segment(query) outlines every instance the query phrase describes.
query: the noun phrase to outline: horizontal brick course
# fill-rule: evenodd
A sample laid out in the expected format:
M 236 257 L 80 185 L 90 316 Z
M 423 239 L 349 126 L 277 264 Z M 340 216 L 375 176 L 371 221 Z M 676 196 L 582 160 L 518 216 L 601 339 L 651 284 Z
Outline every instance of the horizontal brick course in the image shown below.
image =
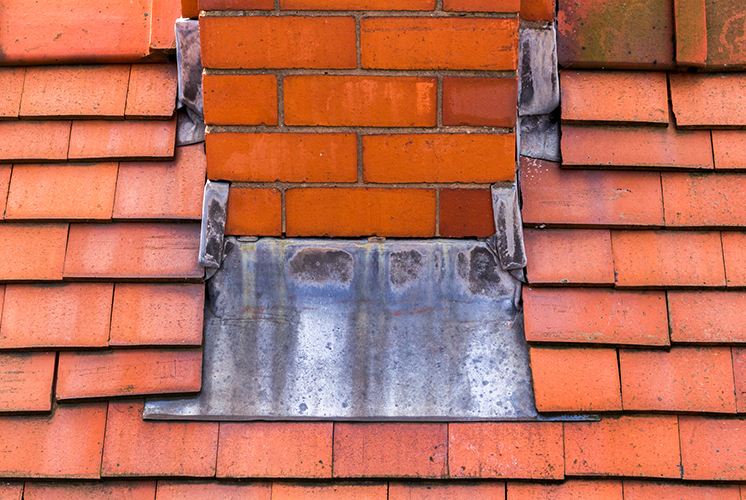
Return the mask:
M 225 232 L 228 235 L 280 236 L 282 232 L 282 196 L 279 190 L 267 188 L 253 188 L 231 187 L 230 189 L 227 207 L 227 218 Z
M 278 121 L 278 104 L 277 79 L 275 75 L 264 74 L 256 75 L 226 75 L 204 74 L 203 79 L 203 93 L 205 116 L 205 122 L 209 124 L 230 125 L 276 125 Z

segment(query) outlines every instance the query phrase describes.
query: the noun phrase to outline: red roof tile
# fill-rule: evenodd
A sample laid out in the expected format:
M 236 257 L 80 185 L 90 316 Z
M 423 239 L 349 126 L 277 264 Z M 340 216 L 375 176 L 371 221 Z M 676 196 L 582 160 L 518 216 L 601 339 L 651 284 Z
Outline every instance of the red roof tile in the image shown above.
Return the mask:
M 671 74 L 670 78 L 671 86 L 671 98 L 677 126 L 682 127 L 719 127 L 746 126 L 746 75 L 742 74 Z
M 743 2 L 739 0 L 705 0 L 706 10 L 708 58 L 707 63 L 711 65 L 732 66 L 746 66 L 746 47 L 743 41 L 744 30 L 742 21 L 746 12 Z
M 21 500 L 23 495 L 24 489 L 24 482 L 8 482 L 0 481 L 0 499 L 5 500 Z
M 272 486 L 268 483 L 243 483 L 167 481 L 158 480 L 157 500 L 182 500 L 188 498 L 198 498 L 202 500 L 241 500 L 245 499 L 258 500 L 271 500 Z
M 388 500 L 471 500 L 475 499 L 486 500 L 505 500 L 505 484 L 501 482 L 456 483 L 419 482 L 411 483 L 389 482 Z
M 0 122 L 0 162 L 6 163 L 16 161 L 43 161 L 66 160 L 71 128 L 71 121 L 52 121 L 46 122 L 38 121 Z
M 334 477 L 411 477 L 434 478 L 447 476 L 448 432 L 447 424 L 399 423 L 336 423 L 334 431 Z
M 742 232 L 722 232 L 722 242 L 725 267 L 725 272 L 728 286 L 746 286 L 746 254 L 743 250 L 746 246 L 746 233 Z
M 152 0 L 152 14 L 150 38 L 150 48 L 157 50 L 175 49 L 175 39 L 174 26 L 175 22 L 181 15 L 181 11 L 182 5 L 180 0 Z
M 680 474 L 679 440 L 677 420 L 676 416 L 626 416 L 618 418 L 603 418 L 599 422 L 565 423 L 565 468 L 567 476 L 628 476 L 678 478 Z
M 612 258 L 611 238 L 609 230 L 545 230 L 525 229 L 524 233 L 528 265 L 527 271 L 529 282 L 533 284 L 555 283 L 610 284 L 614 282 L 614 264 Z
M 604 480 L 569 480 L 560 484 L 552 484 L 530 483 L 509 482 L 507 490 L 509 500 L 535 500 L 539 499 L 564 500 L 581 500 L 586 499 L 609 500 L 623 500 L 622 481 Z
M 63 500 L 80 500 L 85 498 L 114 499 L 119 498 L 131 500 L 153 500 L 156 492 L 156 481 L 140 481 L 122 482 L 112 481 L 100 482 L 26 482 L 24 490 L 24 500 L 44 500 L 48 499 Z
M 4 89 L 0 97 L 0 119 L 5 118 L 13 118 L 17 117 L 19 113 L 26 69 L 24 68 L 0 68 L 0 88 Z
M 0 280 L 61 280 L 69 225 L 60 223 L 41 224 L 37 223 L 5 223 L 0 225 Z
M 356 500 L 387 500 L 387 486 L 385 483 L 379 484 L 346 484 L 342 483 L 326 484 L 312 484 L 274 483 L 272 486 L 272 500 L 297 500 L 311 498 L 322 498 L 325 500 L 347 500 L 353 498 Z
M 0 353 L 0 412 L 33 411 L 49 411 L 51 407 L 51 393 L 55 367 L 56 353 Z
M 217 477 L 240 478 L 244 477 L 287 478 L 293 477 L 314 478 L 330 478 L 332 474 L 332 445 L 333 423 L 289 423 L 253 422 L 251 423 L 221 423 L 217 463 Z
M 227 207 L 227 217 L 225 235 L 279 236 L 282 231 L 282 193 L 277 189 L 230 187 Z
M 728 419 L 693 416 L 679 416 L 681 440 L 681 454 L 684 479 L 721 480 L 742 481 L 746 480 L 746 464 L 743 459 L 746 454 L 746 418 Z
M 674 0 L 675 16 L 676 48 L 676 60 L 678 64 L 701 66 L 706 64 L 708 55 L 707 38 L 706 8 L 705 0 Z
M 702 291 L 668 291 L 668 305 L 670 320 L 671 339 L 675 342 L 716 343 L 738 342 L 746 343 L 746 326 L 743 321 L 743 312 L 746 308 L 746 293 L 742 292 Z
M 746 131 L 736 130 L 713 130 L 712 133 L 715 167 L 717 169 L 746 169 Z
M 645 500 L 653 498 L 660 500 L 700 500 L 704 499 L 721 500 L 739 500 L 739 493 L 737 485 L 723 485 L 679 483 L 644 482 L 640 481 L 624 481 L 624 500 Z
M 746 174 L 701 174 L 677 173 L 662 173 L 662 182 L 666 224 L 672 226 L 689 226 L 702 227 L 725 226 L 737 227 L 746 221 L 746 205 L 743 201 L 746 196 Z
M 174 155 L 176 121 L 73 121 L 70 137 L 69 159 L 90 160 L 114 158 L 151 159 L 171 159 Z
M 184 476 L 201 477 L 214 476 L 218 438 L 218 424 L 205 422 L 149 422 L 142 419 L 143 404 L 139 402 L 110 402 L 106 430 L 106 442 L 101 470 L 103 476 Z
M 735 389 L 736 395 L 737 411 L 740 413 L 746 413 L 746 348 L 733 348 L 732 351 Z
M 6 208 L 7 198 L 9 187 L 11 175 L 12 167 L 11 165 L 0 165 L 0 213 L 2 213 L 4 219 Z
M 126 106 L 125 113 L 128 118 L 169 118 L 173 115 L 176 104 L 177 83 L 176 66 L 172 64 L 139 64 L 132 67 L 126 99 Z M 159 3 L 174 3 L 173 0 L 154 0 L 154 6 Z M 174 28 L 172 22 L 168 29 L 173 37 Z

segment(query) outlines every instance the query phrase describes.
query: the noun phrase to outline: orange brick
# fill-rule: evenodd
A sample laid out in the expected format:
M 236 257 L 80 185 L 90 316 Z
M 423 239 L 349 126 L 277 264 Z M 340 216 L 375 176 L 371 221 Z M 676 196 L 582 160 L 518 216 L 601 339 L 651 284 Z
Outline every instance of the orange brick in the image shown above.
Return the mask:
M 285 76 L 283 84 L 285 116 L 285 123 L 289 125 L 325 125 L 396 127 L 422 126 L 431 127 L 436 125 L 436 82 L 434 78 L 376 76 L 302 76 Z
M 716 169 L 742 169 L 746 168 L 746 132 L 741 130 L 711 130 Z
M 608 230 L 547 230 L 525 229 L 524 233 L 528 264 L 527 270 L 529 282 L 533 284 L 556 283 L 610 284 L 614 282 L 614 274 L 610 234 Z
M 116 223 L 107 225 L 95 224 L 75 224 L 71 226 L 64 271 L 65 277 L 172 278 L 201 278 L 204 272 L 198 263 L 199 225 L 191 224 L 145 223 Z
M 444 0 L 443 5 L 443 9 L 447 11 L 478 12 L 502 12 L 509 13 L 518 12 L 520 8 L 520 0 Z
M 515 70 L 517 65 L 518 19 L 466 18 L 394 18 L 381 18 L 366 18 L 361 21 L 361 41 L 362 67 L 367 68 L 396 69 L 462 69 L 485 70 Z
M 179 476 L 202 477 L 214 475 L 218 440 L 218 422 L 168 422 L 146 421 L 142 418 L 143 402 L 109 402 L 105 445 L 101 467 L 102 476 Z
M 0 68 L 0 87 L 4 90 L 0 96 L 0 119 L 18 117 L 19 113 L 26 69 L 27 68 Z
M 267 74 L 252 75 L 224 74 L 220 75 L 212 74 L 203 74 L 203 92 L 205 119 L 206 124 L 239 125 L 276 125 L 278 121 L 278 105 L 277 80 L 275 75 Z
M 189 498 L 197 498 L 203 500 L 240 500 L 244 499 L 259 500 L 271 500 L 272 487 L 271 483 L 244 483 L 168 481 L 158 480 L 157 500 L 181 500 Z
M 174 155 L 176 120 L 169 121 L 74 121 L 70 137 L 69 159 L 85 159 L 89 160 L 114 158 L 151 159 L 171 159 Z
M 739 490 L 737 485 L 715 484 L 715 485 L 689 484 L 680 482 L 676 483 L 669 483 L 642 481 L 624 481 L 624 500 L 647 500 L 653 498 L 660 500 L 701 500 L 705 499 L 720 500 L 739 500 Z
M 672 73 L 670 77 L 671 99 L 677 126 L 682 127 L 692 126 L 699 127 L 730 127 L 746 125 L 746 77 L 739 73 L 727 74 L 700 74 Z
M 562 129 L 561 147 L 564 166 L 600 166 L 713 169 L 712 149 L 709 131 L 694 131 L 680 130 L 671 125 L 666 128 L 650 126 L 587 126 L 565 125 Z M 634 149 L 628 146 L 635 143 Z
M 746 464 L 743 459 L 746 454 L 746 419 L 721 419 L 705 417 L 687 416 L 680 416 L 681 448 L 683 479 L 691 480 L 746 481 Z
M 130 69 L 130 65 L 99 65 L 97 66 L 47 66 L 31 67 L 27 69 L 20 110 L 21 117 L 120 117 L 124 115 Z
M 435 233 L 435 191 L 425 189 L 318 188 L 317 188 L 289 189 L 286 194 L 286 231 L 288 236 L 363 236 L 368 235 L 414 237 L 432 237 Z
M 225 233 L 231 235 L 279 236 L 282 231 L 282 217 L 281 194 L 277 189 L 264 189 L 231 187 L 228 200 Z
M 175 22 L 181 15 L 181 0 L 153 0 L 152 5 L 152 14 L 150 44 L 151 50 L 166 50 L 175 49 L 175 37 L 174 26 Z
M 663 72 L 630 72 L 586 71 L 564 70 L 561 76 L 562 121 L 610 122 L 664 124 L 669 124 L 668 101 L 668 87 L 667 74 Z
M 84 347 L 101 347 L 106 345 L 109 337 L 109 332 L 113 285 L 104 283 L 98 284 L 69 283 L 65 284 L 39 285 L 6 285 L 5 301 L 0 329 L 0 347 L 5 348 Z
M 612 231 L 612 238 L 617 285 L 625 286 L 713 286 L 725 284 L 725 278 L 719 233 L 715 232 L 634 231 Z
M 3 477 L 46 478 L 99 478 L 106 414 L 106 402 L 56 407 L 52 415 L 0 417 L 0 439 L 3 451 L 0 455 L 0 473 Z
M 569 480 L 559 484 L 524 483 L 514 482 L 509 482 L 507 488 L 509 500 L 535 500 L 540 499 L 563 500 L 582 500 L 586 499 L 603 500 L 623 500 L 622 481 L 604 480 Z
M 128 90 L 125 114 L 129 118 L 170 118 L 174 113 L 176 104 L 177 86 L 177 77 L 176 64 L 136 64 L 132 66 Z M 173 0 L 153 0 L 154 6 L 159 3 L 174 3 Z M 172 39 L 174 35 L 174 20 L 171 20 L 169 28 Z
M 564 478 L 562 448 L 562 423 L 521 423 L 502 422 L 498 423 L 449 423 L 449 470 L 452 478 L 513 478 L 536 479 L 560 479 Z
M 13 174 L 7 202 L 5 219 L 111 219 L 118 168 L 116 162 L 87 165 L 16 165 L 13 170 Z
M 524 20 L 535 21 L 553 21 L 555 17 L 555 0 L 521 0 L 520 14 L 520 18 Z
M 334 430 L 334 477 L 445 477 L 447 473 L 448 428 L 446 424 L 394 423 L 336 423 Z
M 115 286 L 109 344 L 115 346 L 163 345 L 201 345 L 203 336 L 203 312 L 205 288 L 203 284 L 134 284 L 120 283 Z
M 11 177 L 12 165 L 4 165 L 0 164 L 0 213 L 4 215 L 0 218 L 4 218 L 6 211 L 7 196 L 9 191 L 9 186 Z
M 197 392 L 201 389 L 202 349 L 180 350 L 150 349 L 133 349 L 96 352 L 64 352 L 60 354 L 56 387 L 56 400 L 106 397 Z
M 725 271 L 728 286 L 741 286 L 746 285 L 746 253 L 744 250 L 746 243 L 746 233 L 740 232 L 722 232 L 722 240 L 723 254 L 725 265 Z
M 278 482 L 272 484 L 272 500 L 297 500 L 315 498 L 327 500 L 347 500 L 351 499 L 360 500 L 388 500 L 387 492 L 388 488 L 386 483 L 378 484 L 341 484 L 337 483 L 333 484 L 298 484 Z
M 208 133 L 206 137 L 208 164 L 208 177 L 213 180 L 227 180 L 251 182 L 354 182 L 357 178 L 357 140 L 354 134 L 236 133 Z
M 617 354 L 616 349 L 596 349 L 578 348 L 566 349 L 530 348 L 530 354 L 532 377 L 537 408 L 540 412 L 581 411 L 613 411 L 622 409 Z
M 668 291 L 668 305 L 670 320 L 671 340 L 675 342 L 717 343 L 746 342 L 746 326 L 743 321 L 743 312 L 746 308 L 746 293 L 742 292 L 702 291 Z
M 489 189 L 441 189 L 439 193 L 439 232 L 440 236 L 461 238 L 466 237 L 489 237 L 495 233 L 491 193 Z
M 399 10 L 406 11 L 427 10 L 433 10 L 435 7 L 435 0 L 280 0 L 280 8 L 288 10 Z
M 448 125 L 460 125 L 514 127 L 516 122 L 517 88 L 517 80 L 513 78 L 468 78 L 447 77 L 443 79 L 443 124 Z M 488 4 L 495 0 L 487 0 Z M 482 4 L 483 0 L 477 1 Z
M 673 226 L 740 226 L 746 218 L 746 205 L 742 201 L 746 195 L 746 175 L 733 173 L 703 174 L 677 173 L 662 173 L 662 180 L 666 225 Z
M 471 500 L 475 499 L 486 500 L 505 500 L 505 483 L 501 482 L 468 483 L 440 482 L 432 482 L 402 483 L 390 482 L 389 487 L 389 500 Z
M 86 498 L 113 499 L 118 498 L 132 500 L 154 500 L 156 489 L 156 481 L 132 481 L 122 482 L 112 481 L 80 482 L 62 482 L 27 482 L 24 489 L 24 500 L 43 500 L 47 499 L 64 500 L 78 500 Z
M 668 346 L 668 323 L 665 294 L 661 292 L 640 292 L 598 289 L 546 289 L 525 287 L 523 293 L 526 339 L 531 342 L 561 342 Z
M 0 354 L 0 412 L 35 411 L 49 411 L 51 407 L 51 394 L 54 375 L 56 354 L 52 352 L 47 353 L 7 353 Z
M 352 68 L 356 67 L 356 46 L 355 21 L 353 17 L 310 17 L 288 16 L 276 17 L 254 16 L 235 17 L 200 17 L 201 52 L 203 65 L 208 68 L 253 68 L 262 69 L 285 68 Z
M 597 422 L 565 422 L 565 471 L 568 476 L 582 475 L 680 478 L 680 461 L 677 416 L 626 416 L 618 418 L 604 418 Z
M 523 195 L 522 217 L 525 223 L 553 224 L 616 225 L 663 225 L 663 201 L 661 191 L 660 173 L 578 170 L 561 169 L 559 163 L 521 157 L 521 188 Z
M 112 217 L 120 219 L 176 219 L 197 220 L 201 219 L 202 198 L 206 174 L 206 157 L 202 143 L 176 148 L 175 159 L 167 162 L 120 162 Z
M 398 134 L 396 135 L 369 135 L 363 137 L 363 165 L 365 182 L 378 183 L 437 182 L 491 183 L 502 181 L 513 181 L 515 173 L 515 136 L 511 134 L 416 134 L 408 135 Z
M 252 423 L 222 423 L 220 429 L 220 437 L 217 462 L 217 477 L 268 477 L 287 478 L 291 477 L 314 478 L 332 477 L 332 423 L 250 422 Z
M 0 225 L 0 280 L 58 280 L 62 278 L 62 273 L 65 256 L 65 249 L 68 233 L 68 225 L 57 223 L 6 223 Z
M 200 9 L 198 7 L 198 0 L 181 0 L 181 13 L 182 17 L 189 18 L 195 18 L 199 16 Z
M 735 413 L 734 380 L 730 348 L 694 348 L 678 347 L 667 351 L 620 351 L 620 360 L 623 403 L 625 410 L 715 412 Z
M 50 161 L 67 159 L 71 122 L 67 121 L 22 121 L 4 122 L 0 121 L 0 162 L 27 161 Z
M 221 10 L 271 10 L 274 8 L 274 4 L 273 0 L 198 0 L 199 10 L 203 10 L 207 11 L 214 10 L 220 11 Z
M 737 410 L 740 413 L 746 413 L 746 348 L 733 348 L 732 352 L 733 360 L 734 379 L 736 396 Z

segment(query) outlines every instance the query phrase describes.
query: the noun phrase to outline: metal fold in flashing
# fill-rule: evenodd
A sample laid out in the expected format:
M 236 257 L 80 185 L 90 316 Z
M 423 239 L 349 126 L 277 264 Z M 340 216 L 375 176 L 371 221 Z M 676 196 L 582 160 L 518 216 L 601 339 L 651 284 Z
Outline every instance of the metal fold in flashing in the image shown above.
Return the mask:
M 522 284 L 508 271 L 504 270 L 492 246 L 477 240 L 341 240 L 261 239 L 247 242 L 227 237 L 223 264 L 207 285 L 203 387 L 200 395 L 147 401 L 144 416 L 150 419 L 229 420 L 315 419 L 354 420 L 542 420 L 536 412 L 521 313 L 516 304 Z
M 203 194 L 202 221 L 201 226 L 198 264 L 209 269 L 219 269 L 223 258 L 224 235 L 227 216 L 227 206 L 230 184 L 226 182 L 217 182 L 207 180 Z
M 202 92 L 202 68 L 200 46 L 199 21 L 181 18 L 176 20 L 175 27 L 178 84 L 178 108 L 177 145 L 185 145 L 203 142 L 205 133 Z

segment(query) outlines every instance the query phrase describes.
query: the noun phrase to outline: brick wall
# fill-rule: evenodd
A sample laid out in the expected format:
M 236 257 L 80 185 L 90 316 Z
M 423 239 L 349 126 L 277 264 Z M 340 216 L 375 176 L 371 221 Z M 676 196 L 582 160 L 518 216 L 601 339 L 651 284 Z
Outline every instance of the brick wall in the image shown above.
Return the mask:
M 513 181 L 515 169 L 516 76 L 519 0 L 278 0 L 201 0 L 200 26 L 204 73 L 204 89 L 209 179 L 231 181 L 227 233 L 236 235 L 442 237 L 488 236 L 494 232 L 489 190 L 491 183 Z

